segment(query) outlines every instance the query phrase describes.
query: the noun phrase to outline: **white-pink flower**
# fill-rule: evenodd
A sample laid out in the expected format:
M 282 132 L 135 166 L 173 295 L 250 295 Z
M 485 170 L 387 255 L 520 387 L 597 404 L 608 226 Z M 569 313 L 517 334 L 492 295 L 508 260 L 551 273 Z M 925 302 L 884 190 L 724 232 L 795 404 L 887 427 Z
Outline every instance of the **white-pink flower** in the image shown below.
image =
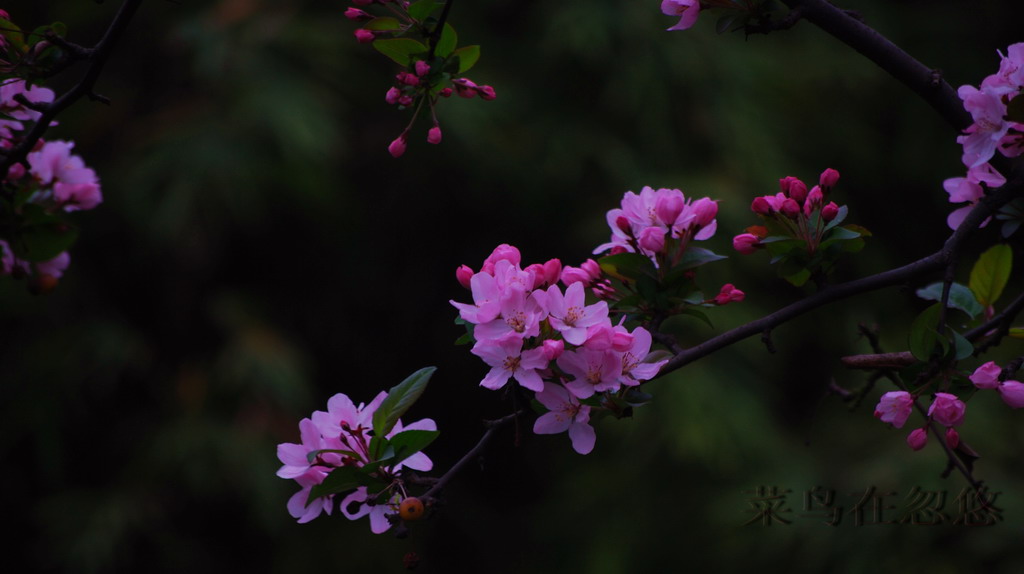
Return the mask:
M 479 357 L 492 368 L 480 383 L 483 387 L 494 390 L 503 387 L 510 378 L 515 378 L 523 387 L 535 391 L 543 390 L 543 382 L 538 371 L 547 368 L 548 364 L 544 348 L 540 347 L 523 351 L 523 338 L 510 336 L 497 340 L 479 340 L 470 352 Z
M 976 368 L 973 374 L 969 376 L 969 380 L 979 389 L 993 389 L 998 387 L 1000 383 L 999 378 L 1001 374 L 1002 370 L 994 361 L 990 361 Z
M 581 405 L 578 400 L 561 386 L 551 383 L 545 383 L 542 391 L 537 393 L 536 399 L 550 411 L 542 415 L 537 419 L 534 425 L 534 433 L 539 434 L 555 434 L 568 431 L 569 436 L 574 450 L 580 454 L 587 454 L 593 450 L 597 434 L 589 423 L 590 406 Z
M 588 307 L 585 303 L 584 285 L 581 281 L 568 286 L 563 294 L 560 288 L 556 285 L 550 286 L 546 292 L 545 306 L 549 314 L 548 319 L 552 327 L 561 333 L 566 342 L 575 345 L 582 345 L 586 339 L 588 327 L 608 321 L 608 304 L 602 300 Z
M 643 362 L 649 355 L 652 342 L 652 335 L 642 327 L 637 327 L 632 334 L 632 343 L 626 351 L 622 353 L 621 360 L 622 367 L 619 381 L 623 384 L 629 386 L 636 386 L 641 382 L 654 378 L 669 359 L 653 362 Z
M 573 351 L 566 351 L 556 361 L 557 366 L 573 378 L 564 385 L 572 394 L 581 399 L 588 398 L 596 392 L 615 391 L 620 387 L 620 377 L 622 373 L 622 354 L 611 349 L 600 351 L 581 347 Z
M 912 397 L 909 392 L 903 391 L 893 391 L 884 393 L 875 409 L 874 416 L 896 428 L 902 428 L 911 413 L 914 402 Z

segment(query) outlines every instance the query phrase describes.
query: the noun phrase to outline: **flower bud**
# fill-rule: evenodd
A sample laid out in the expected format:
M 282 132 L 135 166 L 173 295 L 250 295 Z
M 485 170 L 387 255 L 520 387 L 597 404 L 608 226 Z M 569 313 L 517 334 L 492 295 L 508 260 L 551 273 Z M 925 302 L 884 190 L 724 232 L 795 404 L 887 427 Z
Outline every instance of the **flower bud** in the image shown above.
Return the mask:
M 442 134 L 441 130 L 438 125 L 434 125 L 428 132 L 427 141 L 431 144 L 439 144 L 442 139 Z
M 809 192 L 804 202 L 805 213 L 808 213 L 823 203 L 824 197 L 822 190 L 819 186 L 814 186 Z
M 787 195 L 798 203 L 802 204 L 807 195 L 808 191 L 805 183 L 798 179 L 794 179 L 790 185 L 788 194 Z
M 623 215 L 619 215 L 615 220 L 615 224 L 618 229 L 624 232 L 628 237 L 633 235 L 631 226 L 629 220 Z
M 407 94 L 403 94 L 398 100 L 398 104 L 406 107 L 410 106 L 413 102 L 413 98 Z
M 502 260 L 506 260 L 515 265 L 519 265 L 521 261 L 521 253 L 517 248 L 508 244 L 501 244 L 495 248 L 485 261 L 485 264 L 489 263 L 494 264 Z
M 386 103 L 394 105 L 397 104 L 402 94 L 400 90 L 395 87 L 391 87 L 387 92 L 385 98 Z
M 918 428 L 911 432 L 906 439 L 908 444 L 913 450 L 918 451 L 922 449 L 926 445 L 928 436 L 926 428 Z
M 439 93 L 439 96 L 447 98 L 451 96 L 453 92 L 451 88 L 449 87 L 445 87 L 447 88 L 443 88 Z
M 562 340 L 546 339 L 542 344 L 542 356 L 549 361 L 553 361 L 560 357 L 564 351 L 564 341 Z
M 800 205 L 793 198 L 787 198 L 782 204 L 779 211 L 788 218 L 795 219 L 801 212 Z
M 354 31 L 355 37 L 359 43 L 372 43 L 376 37 L 372 31 L 364 29 L 358 29 Z
M 760 215 L 767 215 L 771 214 L 772 210 L 770 203 L 764 196 L 760 196 L 753 199 L 751 206 L 751 211 Z
M 839 208 L 833 201 L 821 208 L 821 215 L 822 219 L 826 222 L 830 222 L 837 216 Z
M 545 283 L 551 285 L 556 284 L 561 275 L 562 268 L 562 264 L 560 260 L 556 258 L 548 261 L 543 264 L 543 275 Z
M 999 385 L 998 390 L 1004 402 L 1010 407 L 1015 409 L 1024 407 L 1024 384 L 1014 380 L 1006 381 Z
M 738 234 L 733 239 L 733 246 L 740 254 L 750 254 L 755 252 L 760 245 L 760 239 L 756 236 L 750 233 Z
M 601 277 L 601 269 L 599 264 L 595 261 L 591 259 L 588 259 L 582 263 L 580 267 L 589 275 L 590 280 L 595 280 Z
M 483 85 L 478 87 L 477 91 L 481 98 L 486 101 L 490 101 L 496 99 L 496 93 L 492 86 L 487 85 Z
M 394 157 L 397 158 L 405 153 L 406 149 L 407 132 L 403 132 L 399 137 L 392 141 L 388 148 L 389 153 Z
M 690 207 L 695 215 L 695 223 L 701 227 L 707 227 L 716 217 L 718 210 L 717 202 L 706 197 L 698 200 Z
M 949 427 L 946 431 L 945 436 L 946 441 L 950 448 L 956 449 L 959 444 L 959 435 L 957 431 L 953 427 Z
M 350 7 L 345 10 L 344 16 L 349 19 L 354 21 L 359 20 L 368 20 L 373 19 L 372 15 L 360 9 L 352 7 Z
M 473 275 L 474 275 L 474 271 L 469 266 L 465 265 L 461 265 L 456 271 L 456 277 L 459 283 L 465 288 L 469 289 L 471 286 L 470 281 Z
M 779 180 L 780 186 L 780 191 L 788 197 L 790 194 L 790 189 L 794 181 L 800 181 L 799 179 L 793 176 L 787 176 Z
M 830 189 L 836 185 L 840 176 L 839 172 L 832 168 L 828 168 L 821 173 L 819 182 L 820 186 L 825 189 Z
M 427 62 L 422 60 L 418 60 L 415 64 L 414 67 L 416 75 L 421 77 L 427 75 L 430 71 L 430 66 Z
M 973 374 L 969 376 L 969 380 L 979 389 L 994 389 L 1000 386 L 999 376 L 1001 375 L 1002 370 L 994 361 L 990 361 L 976 368 Z
M 714 298 L 714 302 L 718 305 L 724 305 L 733 302 L 738 302 L 743 301 L 745 297 L 745 293 L 738 289 L 737 290 L 733 284 L 725 284 L 721 289 L 719 294 Z

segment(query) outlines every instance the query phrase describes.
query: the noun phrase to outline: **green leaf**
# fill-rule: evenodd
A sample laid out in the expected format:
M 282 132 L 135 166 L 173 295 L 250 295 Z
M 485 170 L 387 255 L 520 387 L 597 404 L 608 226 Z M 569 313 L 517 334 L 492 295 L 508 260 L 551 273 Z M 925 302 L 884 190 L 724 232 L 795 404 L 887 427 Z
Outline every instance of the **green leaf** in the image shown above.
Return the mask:
M 691 316 L 696 318 L 706 323 L 709 327 L 713 327 L 713 325 L 706 313 L 696 309 L 689 308 L 681 310 L 681 311 L 677 314 Z
M 444 4 L 433 0 L 420 0 L 413 3 L 408 7 L 408 14 L 413 19 L 421 22 L 431 15 L 431 14 Z
M 450 24 L 446 22 L 436 46 L 434 54 L 443 58 L 447 57 L 453 53 L 457 45 L 457 35 L 454 29 Z
M 432 374 L 436 371 L 436 367 L 427 367 L 417 371 L 408 377 L 402 382 L 389 390 L 388 395 L 382 402 L 373 416 L 373 426 L 375 437 L 385 437 L 392 429 L 401 416 L 408 410 L 423 393 Z
M 382 464 L 388 466 L 395 466 L 414 454 L 420 451 L 434 441 L 440 435 L 439 431 L 433 430 L 408 430 L 396 434 L 389 439 L 392 448 L 394 453 L 391 457 L 382 460 Z
M 324 496 L 346 492 L 354 489 L 361 485 L 356 475 L 362 470 L 357 467 L 338 467 L 331 471 L 320 484 L 314 485 L 311 489 L 305 505 L 307 507 L 316 499 Z
M 639 277 L 645 275 L 656 278 L 656 270 L 650 259 L 642 254 L 634 253 L 621 253 L 603 257 L 598 260 L 599 265 L 604 273 L 619 280 L 633 282 Z
M 968 285 L 980 304 L 985 307 L 993 305 L 999 298 L 1008 280 L 1012 267 L 1012 250 L 1008 244 L 997 244 L 985 251 L 979 258 L 972 269 Z
M 1024 339 L 1024 328 L 1019 327 L 1015 327 L 1008 330 L 1008 334 L 1011 338 Z
M 70 248 L 78 236 L 78 230 L 58 219 L 48 215 L 44 220 L 28 227 L 21 232 L 19 241 L 15 250 L 19 258 L 34 263 L 49 261 Z
M 837 213 L 833 220 L 828 223 L 823 230 L 823 232 L 826 232 L 833 228 L 837 226 L 843 221 L 844 221 L 848 214 L 848 207 L 845 205 L 838 207 Z
M 726 256 L 719 255 L 707 249 L 698 247 L 688 247 L 680 259 L 678 265 L 673 269 L 690 269 L 715 261 L 726 259 Z
M 375 31 L 391 31 L 400 29 L 401 25 L 397 19 L 392 17 L 379 17 L 367 22 L 363 27 L 368 30 Z
M 25 36 L 20 27 L 6 19 L 0 18 L 0 35 L 8 41 L 13 47 L 22 52 L 26 51 L 27 47 L 24 40 Z
M 943 344 L 942 355 L 946 350 L 946 343 L 936 330 L 941 307 L 938 303 L 928 307 L 917 316 L 912 323 L 908 339 L 908 346 L 913 356 L 922 361 L 928 361 L 939 344 Z
M 457 72 L 457 76 L 463 74 L 472 68 L 477 62 L 480 56 L 480 45 L 471 45 L 469 46 L 465 46 L 456 50 L 452 54 L 452 56 L 458 57 L 459 65 Z
M 948 300 L 948 306 L 963 311 L 973 319 L 985 309 L 977 300 L 974 294 L 967 286 L 957 283 L 953 283 L 950 288 L 950 292 Z M 936 282 L 916 291 L 917 296 L 925 300 L 940 301 L 943 287 L 943 282 Z
M 952 337 L 954 345 L 955 359 L 960 360 L 964 359 L 972 355 L 974 351 L 973 345 L 964 337 L 958 332 L 952 329 Z
M 428 49 L 425 45 L 415 40 L 408 38 L 392 38 L 375 40 L 371 45 L 381 53 L 400 65 L 409 67 L 413 54 L 426 54 Z

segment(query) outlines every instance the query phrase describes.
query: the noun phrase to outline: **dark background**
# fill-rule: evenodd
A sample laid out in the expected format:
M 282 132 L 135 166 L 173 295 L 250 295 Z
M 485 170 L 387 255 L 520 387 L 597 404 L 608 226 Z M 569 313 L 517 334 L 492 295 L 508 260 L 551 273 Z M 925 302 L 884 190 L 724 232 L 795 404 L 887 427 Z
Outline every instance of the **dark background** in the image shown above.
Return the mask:
M 402 540 L 335 515 L 297 526 L 284 509 L 295 483 L 277 478 L 276 444 L 299 441 L 297 422 L 339 391 L 364 402 L 426 364 L 439 367 L 427 393 L 406 419 L 435 418 L 443 435 L 428 451 L 440 470 L 448 467 L 480 438 L 480 420 L 504 415 L 511 407 L 476 384 L 487 370 L 457 339 L 450 299 L 469 300 L 452 273 L 463 262 L 476 268 L 499 242 L 517 245 L 528 263 L 556 257 L 576 265 L 609 235 L 603 215 L 628 191 L 650 185 L 720 199 L 719 233 L 707 246 L 729 254 L 731 236 L 757 221 L 747 208 L 753 196 L 776 192 L 778 178 L 791 174 L 812 182 L 826 166 L 843 173 L 835 199 L 876 236 L 837 273 L 843 279 L 879 271 L 932 253 L 947 235 L 944 178 L 963 175 L 954 132 L 898 82 L 809 23 L 770 36 L 716 35 L 713 13 L 702 14 L 693 30 L 669 33 L 657 1 L 457 3 L 451 17 L 463 44 L 482 43 L 483 57 L 469 77 L 497 89 L 497 101 L 447 100 L 438 108 L 445 142 L 426 145 L 426 121 L 414 128 L 407 155 L 395 161 L 385 149 L 409 119 L 383 103 L 395 66 L 368 47 L 356 44 L 341 1 L 150 1 L 143 5 L 96 87 L 113 105 L 80 102 L 47 135 L 70 140 L 102 179 L 105 203 L 75 218 L 83 231 L 57 292 L 33 298 L 19 281 L 0 280 L 0 483 L 5 521 L 16 532 L 3 538 L 4 559 L 23 570 L 57 572 L 400 572 L 407 551 L 421 556 L 420 571 L 540 572 L 809 571 L 1021 572 L 1024 504 L 1020 487 L 1024 424 L 991 392 L 971 400 L 961 436 L 983 455 L 977 471 L 1000 495 L 1004 521 L 988 528 L 952 525 L 964 479 L 939 477 L 945 458 L 936 444 L 912 453 L 903 440 L 919 419 L 894 432 L 870 416 L 884 383 L 854 412 L 824 389 L 831 378 L 853 389 L 865 376 L 841 369 L 839 356 L 869 351 L 856 325 L 877 325 L 888 350 L 903 350 L 910 319 L 924 307 L 908 284 L 821 309 L 775 330 L 775 355 L 747 340 L 645 387 L 657 398 L 630 420 L 600 420 L 596 450 L 585 457 L 572 452 L 567 436 L 501 435 L 479 465 L 455 478 L 439 510 Z M 957 85 L 978 82 L 998 68 L 997 50 L 1021 39 L 1007 2 L 920 1 L 848 2 L 873 26 Z M 730 281 L 748 293 L 748 301 L 714 312 L 715 329 L 693 320 L 687 346 L 800 298 L 758 255 L 734 257 L 701 270 L 707 291 Z M 72 40 L 89 46 L 98 39 L 119 3 L 63 0 L 3 4 L 23 29 L 62 19 Z M 858 524 L 852 506 L 870 488 L 889 495 L 880 521 L 894 520 L 915 488 L 947 494 L 943 525 Z M 786 491 L 789 524 L 747 525 L 758 486 Z M 835 490 L 844 518 L 835 528 L 801 516 L 804 493 L 817 486 Z M 1002 360 L 1020 353 L 1020 344 L 1010 340 L 988 357 Z M 75 81 L 74 71 L 51 84 L 58 89 Z M 965 282 L 975 250 L 959 269 Z M 995 240 L 990 228 L 972 249 Z M 868 506 L 862 522 L 878 522 Z

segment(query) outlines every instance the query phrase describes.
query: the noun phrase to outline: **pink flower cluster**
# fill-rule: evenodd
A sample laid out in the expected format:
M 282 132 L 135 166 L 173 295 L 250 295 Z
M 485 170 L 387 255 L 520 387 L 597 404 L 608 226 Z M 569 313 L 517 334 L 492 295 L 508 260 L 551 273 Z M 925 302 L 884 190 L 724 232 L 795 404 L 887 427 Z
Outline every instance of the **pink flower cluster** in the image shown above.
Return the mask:
M 0 83 L 0 148 L 7 149 L 15 145 L 16 133 L 24 131 L 23 121 L 36 122 L 42 113 L 24 104 L 25 100 L 32 104 L 51 104 L 55 95 L 53 91 L 47 88 L 39 86 L 29 87 L 24 80 L 17 78 L 9 78 Z
M 316 411 L 299 423 L 301 444 L 285 443 L 278 445 L 277 454 L 283 465 L 276 474 L 281 478 L 294 479 L 301 488 L 287 503 L 288 512 L 301 523 L 309 522 L 324 512 L 330 515 L 333 509 L 334 494 L 308 501 L 311 489 L 322 482 L 336 468 L 348 466 L 362 467 L 371 460 L 370 449 L 374 414 L 388 393 L 382 391 L 367 405 L 356 405 L 344 394 L 339 393 L 329 399 L 326 412 Z M 391 490 L 371 495 L 365 486 L 361 486 L 344 498 L 340 504 L 341 513 L 352 521 L 368 515 L 373 533 L 382 533 L 391 527 L 390 516 L 397 514 L 404 493 Z M 390 467 L 383 467 L 376 472 L 392 476 L 405 467 L 420 471 L 432 470 L 432 461 L 421 451 Z M 388 434 L 387 439 L 406 430 L 436 430 L 436 423 L 430 419 L 422 419 L 404 427 L 400 420 Z
M 669 16 L 677 16 L 681 18 L 678 23 L 668 29 L 669 31 L 678 30 L 686 30 L 693 26 L 699 14 L 700 4 L 700 0 L 662 0 L 661 7 L 662 13 Z
M 652 341 L 651 334 L 641 326 L 631 331 L 620 324 L 613 326 L 605 300 L 588 305 L 585 299 L 585 275 L 595 279 L 585 268 L 596 274 L 601 272 L 592 261 L 580 268 L 563 267 L 558 259 L 522 267 L 520 252 L 514 246 L 500 245 L 485 261 L 480 271 L 475 273 L 467 266 L 460 267 L 455 276 L 472 292 L 473 304 L 451 301 L 464 321 L 473 325 L 474 346 L 471 351 L 492 368 L 479 384 L 491 390 L 501 389 L 513 378 L 522 387 L 536 393 L 537 400 L 551 411 L 536 419 L 534 433 L 550 434 L 568 431 L 574 450 L 581 454 L 588 454 L 594 448 L 595 432 L 589 421 L 592 405 L 581 403 L 600 393 L 615 393 L 655 377 L 666 360 L 647 362 Z
M 951 448 L 956 448 L 959 443 L 959 435 L 955 428 L 963 423 L 966 405 L 951 393 L 937 392 L 927 413 L 927 421 L 923 426 L 912 431 L 907 438 L 908 445 L 914 450 L 920 450 L 926 445 L 928 434 L 928 421 L 934 421 L 946 427 L 945 439 Z M 882 421 L 890 424 L 896 428 L 902 428 L 909 417 L 914 405 L 914 396 L 906 391 L 892 391 L 884 394 L 875 409 L 874 416 Z
M 840 206 L 831 201 L 825 203 L 829 193 L 836 185 L 840 176 L 839 171 L 829 168 L 820 174 L 818 184 L 809 189 L 803 181 L 793 176 L 788 176 L 780 179 L 780 193 L 756 197 L 751 204 L 751 210 L 768 222 L 774 222 L 790 236 L 807 242 L 808 251 L 813 253 L 822 238 L 828 223 L 834 220 L 840 212 Z M 751 254 L 765 245 L 761 242 L 768 236 L 768 229 L 763 226 L 751 226 L 743 233 L 733 237 L 733 248 L 743 254 Z M 820 217 L 812 217 L 819 212 Z
M 92 209 L 102 202 L 101 188 L 95 172 L 84 164 L 80 157 L 71 153 L 74 143 L 65 141 L 56 140 L 38 143 L 36 150 L 27 155 L 28 170 L 21 163 L 11 167 L 5 177 L 5 183 L 28 192 L 26 203 L 39 205 L 49 212 L 69 212 Z M 1 264 L 0 275 L 33 276 L 36 280 L 35 288 L 44 291 L 51 290 L 70 263 L 70 257 L 65 251 L 50 260 L 33 264 L 16 258 L 8 242 L 0 239 Z
M 1012 408 L 1016 409 L 1024 407 L 1024 383 L 1014 380 L 1002 380 L 1002 369 L 992 360 L 978 367 L 968 379 L 979 389 L 994 389 L 998 391 L 1003 401 Z
M 607 252 L 613 254 L 627 252 L 645 254 L 658 266 L 670 267 L 678 263 L 691 240 L 707 240 L 715 234 L 717 227 L 716 217 L 718 210 L 717 202 L 706 197 L 693 201 L 677 189 L 654 189 L 645 185 L 639 195 L 629 190 L 621 200 L 621 207 L 610 210 L 606 217 L 612 233 L 610 242 L 600 245 L 594 250 L 595 254 Z
M 980 88 L 965 84 L 959 88 L 958 94 L 963 101 L 965 109 L 972 115 L 973 123 L 956 139 L 963 147 L 962 163 L 968 168 L 966 176 L 947 179 L 943 185 L 948 194 L 950 203 L 968 203 L 950 214 L 946 222 L 953 229 L 959 227 L 966 215 L 983 196 L 986 188 L 998 188 L 1005 184 L 1006 179 L 988 163 L 997 151 L 1007 157 L 1017 157 L 1024 151 L 1024 124 L 1008 119 L 1008 104 L 1024 90 L 1024 43 L 1017 43 L 1008 47 L 1006 56 L 1000 53 L 1001 60 L 999 70 L 982 81 Z

